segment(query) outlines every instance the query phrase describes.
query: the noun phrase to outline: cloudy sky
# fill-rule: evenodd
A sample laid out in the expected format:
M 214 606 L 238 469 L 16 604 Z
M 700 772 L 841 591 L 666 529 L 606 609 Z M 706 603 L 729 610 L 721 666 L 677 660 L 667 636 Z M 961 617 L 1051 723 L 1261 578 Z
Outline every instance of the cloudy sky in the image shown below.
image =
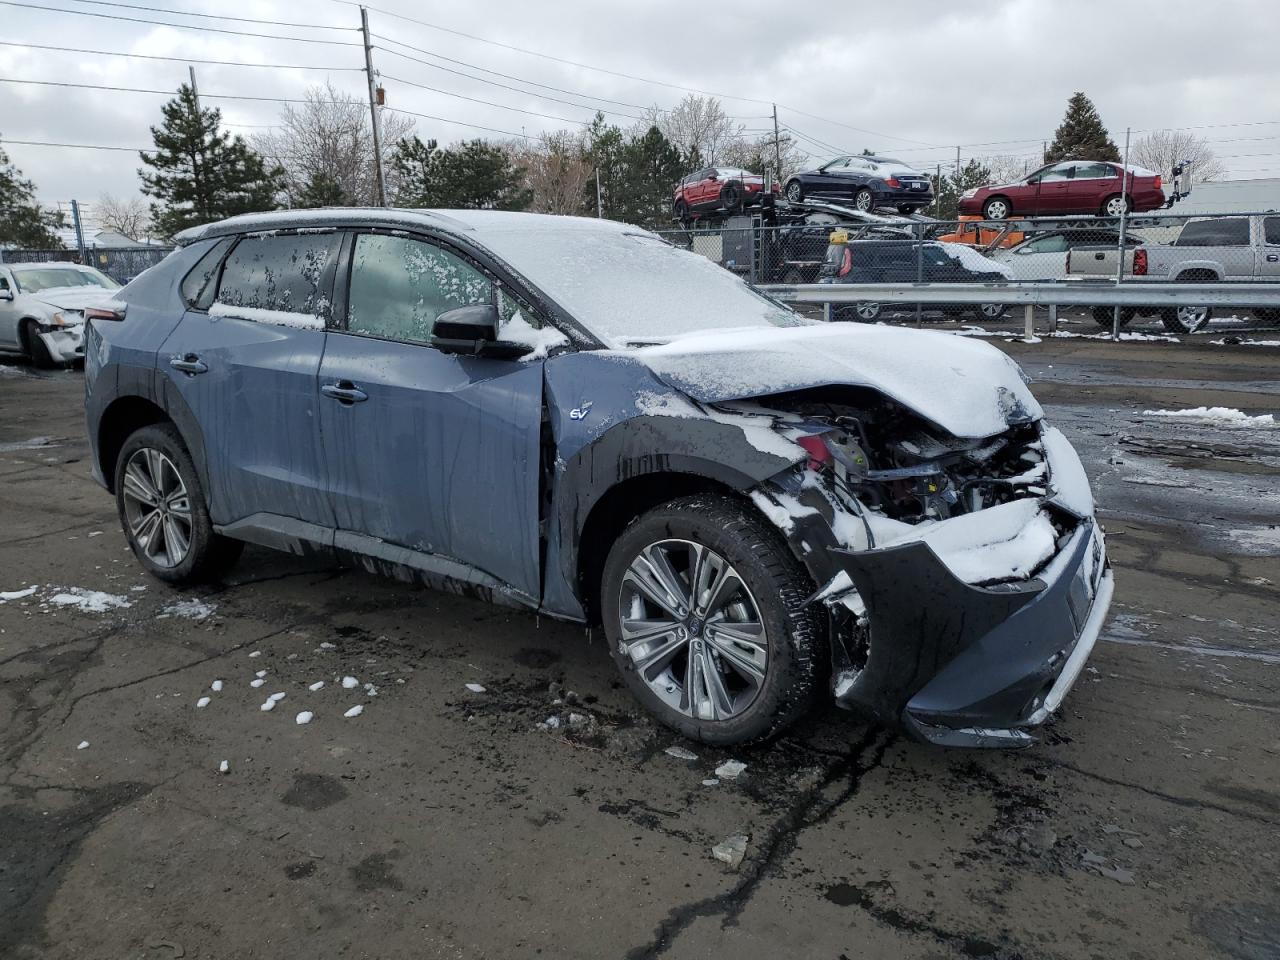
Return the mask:
M 1073 0 L 977 0 L 888 4 L 860 0 L 799 6 L 751 0 L 705 6 L 674 0 L 602 3 L 597 0 L 482 0 L 460 5 L 381 0 L 369 15 L 389 106 L 441 118 L 417 120 L 418 134 L 446 141 L 495 134 L 466 124 L 528 136 L 590 119 L 597 107 L 625 126 L 646 106 L 670 107 L 690 90 L 713 93 L 751 130 L 767 127 L 770 102 L 777 102 L 781 122 L 814 157 L 870 147 L 925 167 L 954 161 L 957 144 L 965 157 L 1004 154 L 1035 159 L 1075 89 L 1092 96 L 1115 140 L 1123 146 L 1124 129 L 1192 128 L 1210 142 L 1233 178 L 1280 176 L 1280 5 L 1274 0 Z M 338 0 L 287 3 L 276 0 L 4 0 L 0 78 L 171 90 L 187 79 L 187 58 L 290 67 L 196 64 L 200 92 L 234 131 L 248 136 L 278 120 L 280 102 L 327 80 L 356 94 L 364 90 L 357 6 Z M 49 203 L 137 191 L 137 156 L 131 152 L 22 145 L 19 140 L 147 148 L 164 95 L 0 82 L 0 140 Z M 341 29 L 260 24 L 252 20 L 316 23 Z M 121 52 L 176 60 L 127 58 Z

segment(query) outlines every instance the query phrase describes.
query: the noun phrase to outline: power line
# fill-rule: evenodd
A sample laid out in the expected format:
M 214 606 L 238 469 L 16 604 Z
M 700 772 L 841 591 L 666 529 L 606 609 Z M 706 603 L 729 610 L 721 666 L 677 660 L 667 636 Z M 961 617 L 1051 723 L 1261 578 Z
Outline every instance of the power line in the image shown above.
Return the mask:
M 207 19 L 223 20 L 264 25 L 318 29 L 354 31 L 359 28 L 308 23 L 290 22 L 251 18 L 228 15 L 217 15 L 141 5 L 121 3 L 114 0 L 65 0 L 65 2 L 73 2 L 133 10 Z
M 363 71 L 362 67 L 320 66 L 310 65 L 265 63 L 253 63 L 241 61 L 216 60 L 187 57 L 180 57 L 75 48 L 18 41 L 0 41 L 0 45 L 71 53 L 153 60 L 209 65 L 253 67 L 281 69 L 325 71 Z
M 451 92 L 430 86 L 381 73 L 385 80 L 427 90 L 435 93 L 497 108 L 548 119 L 588 126 L 588 121 L 579 120 L 527 110 Z
M 97 90 L 160 95 L 171 97 L 175 96 L 175 90 L 123 87 L 106 85 L 0 77 L 0 83 L 8 83 Z M 311 102 L 331 104 L 341 104 L 347 101 L 325 99 L 291 98 L 257 95 L 238 95 L 209 93 L 202 91 L 200 97 L 206 99 L 217 99 L 251 101 L 261 101 L 281 103 L 306 103 Z
M 358 46 L 360 44 L 346 41 L 312 38 L 292 37 L 235 30 L 215 27 L 176 23 L 90 11 L 70 10 L 15 0 L 0 0 L 1 5 L 119 21 L 167 26 L 176 29 L 216 33 L 292 42 L 301 42 L 334 46 Z
M 458 121 L 388 106 L 383 109 L 420 118 L 458 125 L 527 140 L 534 140 L 538 138 L 528 135 L 485 126 Z

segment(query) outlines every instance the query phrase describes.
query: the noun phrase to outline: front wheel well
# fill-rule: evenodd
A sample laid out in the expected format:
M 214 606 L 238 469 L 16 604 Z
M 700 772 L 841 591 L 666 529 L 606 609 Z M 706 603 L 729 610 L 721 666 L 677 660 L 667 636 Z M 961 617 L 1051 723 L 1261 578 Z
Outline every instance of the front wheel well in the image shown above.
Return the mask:
M 116 462 L 120 452 L 129 436 L 142 427 L 157 423 L 172 422 L 164 410 L 149 400 L 136 396 L 126 396 L 113 401 L 103 413 L 98 426 L 98 464 L 107 489 L 114 493 Z
M 610 550 L 622 532 L 633 520 L 661 504 L 684 497 L 701 493 L 709 493 L 740 498 L 740 493 L 725 483 L 694 474 L 680 473 L 653 473 L 630 478 L 613 486 L 596 501 L 582 527 L 577 558 L 579 595 L 589 622 L 599 624 L 601 616 L 599 602 L 603 569 Z

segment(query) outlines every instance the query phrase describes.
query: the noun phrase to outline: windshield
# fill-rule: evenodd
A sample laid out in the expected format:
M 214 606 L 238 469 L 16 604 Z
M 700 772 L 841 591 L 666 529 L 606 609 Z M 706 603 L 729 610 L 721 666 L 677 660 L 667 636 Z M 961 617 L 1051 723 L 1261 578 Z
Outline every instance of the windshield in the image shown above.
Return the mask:
M 753 291 L 746 283 L 700 254 L 679 249 L 640 229 L 613 229 L 566 225 L 533 231 L 501 228 L 483 231 L 478 238 L 564 308 L 606 345 L 619 348 L 635 342 L 659 342 L 694 331 L 732 328 L 797 326 L 810 323 L 790 309 Z
M 121 286 L 109 277 L 92 268 L 82 267 L 46 267 L 42 268 L 25 268 L 13 270 L 20 292 L 32 293 L 57 288 L 82 287 L 113 289 Z

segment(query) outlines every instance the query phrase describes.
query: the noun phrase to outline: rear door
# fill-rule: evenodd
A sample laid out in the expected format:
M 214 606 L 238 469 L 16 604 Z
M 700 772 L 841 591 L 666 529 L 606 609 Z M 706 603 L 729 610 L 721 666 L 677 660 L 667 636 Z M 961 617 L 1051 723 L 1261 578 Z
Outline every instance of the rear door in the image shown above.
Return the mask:
M 1266 216 L 1261 219 L 1262 240 L 1257 248 L 1257 259 L 1256 278 L 1264 280 L 1273 281 L 1280 280 L 1280 216 Z
M 1067 191 L 1068 201 L 1062 212 L 1082 214 L 1098 214 L 1106 197 L 1122 193 L 1122 186 L 1118 168 L 1108 163 L 1101 162 L 1077 163 L 1074 176 L 1069 181 Z
M 324 325 L 329 313 L 340 237 L 335 232 L 246 236 L 234 245 L 208 290 L 215 293 L 188 311 L 158 352 L 158 366 L 192 412 L 202 434 L 209 488 L 206 492 L 213 522 L 224 525 L 240 521 L 280 528 L 279 517 L 315 526 L 310 532 L 288 523 L 300 536 L 317 535 L 333 527 L 333 515 L 322 483 L 317 416 L 317 376 L 326 336 Z
M 438 240 L 364 231 L 350 238 L 344 315 L 332 324 L 319 378 L 322 397 L 318 414 L 330 496 L 338 529 L 334 542 L 357 552 L 386 552 L 377 541 L 433 558 L 435 569 L 456 560 L 534 598 L 540 597 L 539 483 L 543 361 L 498 360 L 446 354 L 429 345 L 435 319 L 448 309 L 501 299 L 509 319 L 519 307 L 478 264 Z M 522 317 L 538 326 L 538 318 L 524 307 Z

